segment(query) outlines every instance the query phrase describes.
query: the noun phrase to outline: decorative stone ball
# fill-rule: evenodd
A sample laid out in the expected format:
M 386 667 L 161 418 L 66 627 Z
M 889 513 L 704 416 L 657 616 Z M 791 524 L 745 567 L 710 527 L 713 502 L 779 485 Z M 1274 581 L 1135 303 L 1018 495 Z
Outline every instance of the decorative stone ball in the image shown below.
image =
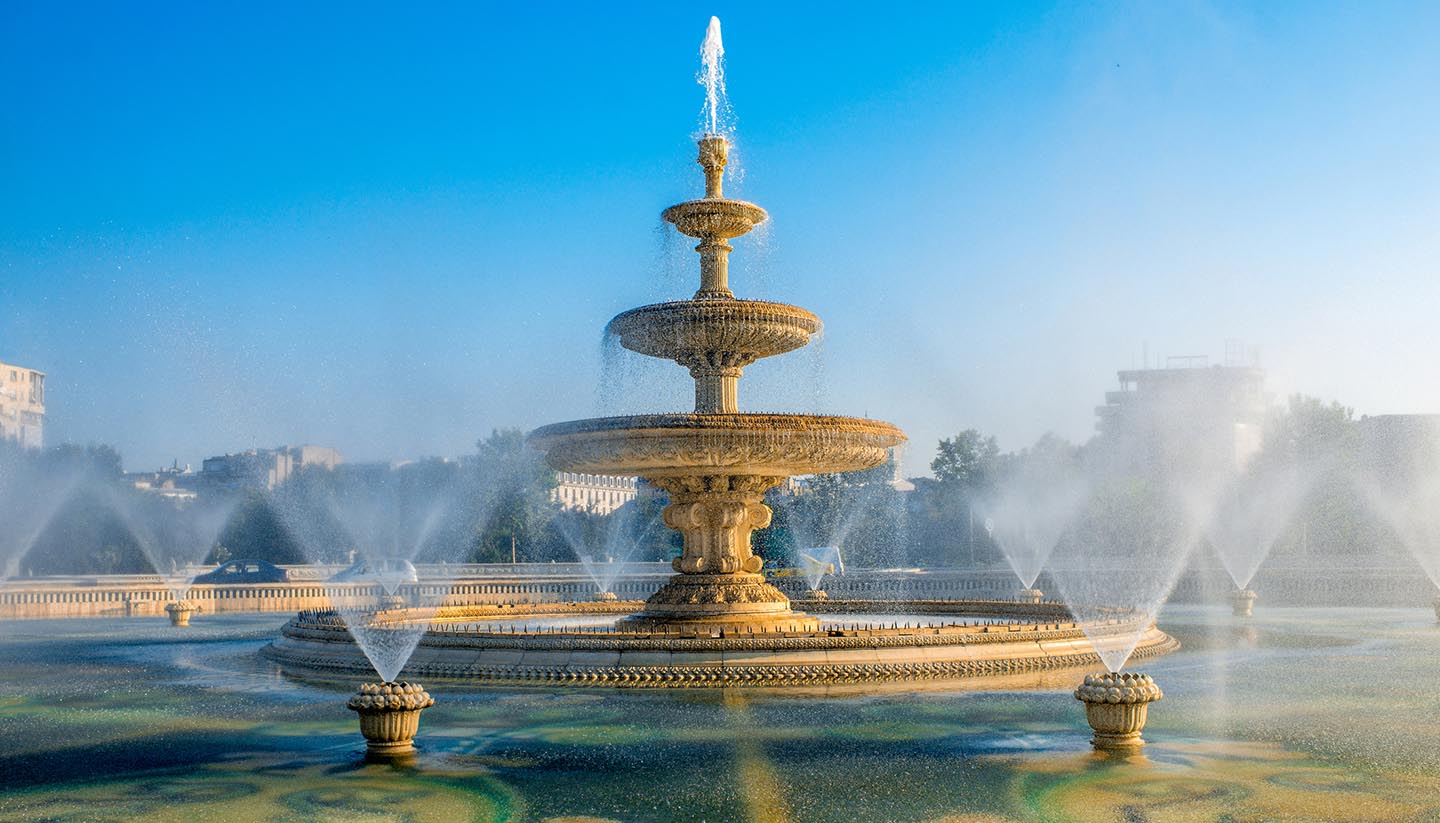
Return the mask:
M 433 706 L 435 701 L 419 684 L 398 681 L 375 684 L 363 684 L 357 694 L 352 696 L 346 705 L 349 709 L 359 712 L 416 711 Z
M 1147 703 L 1157 701 L 1163 698 L 1163 692 L 1150 676 L 1138 673 L 1122 672 L 1106 672 L 1108 673 L 1087 675 L 1083 684 L 1074 691 L 1075 698 L 1087 703 Z

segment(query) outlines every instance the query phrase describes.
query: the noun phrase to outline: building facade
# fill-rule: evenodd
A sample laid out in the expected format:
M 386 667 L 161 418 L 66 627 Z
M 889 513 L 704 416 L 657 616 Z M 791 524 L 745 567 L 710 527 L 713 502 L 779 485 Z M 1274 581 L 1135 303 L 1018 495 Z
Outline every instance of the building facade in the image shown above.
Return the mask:
M 196 480 L 197 476 L 188 464 L 182 468 L 177 464 L 152 472 L 131 472 L 123 474 L 123 482 L 131 488 L 178 503 L 189 503 L 197 498 Z
M 1118 371 L 1120 389 L 1106 393 L 1104 405 L 1096 407 L 1099 440 L 1129 462 L 1172 469 L 1202 462 L 1212 467 L 1240 469 L 1262 448 L 1264 421 L 1271 406 L 1264 389 L 1265 371 L 1254 365 L 1209 366 L 1202 358 L 1172 358 L 1165 367 Z
M 551 498 L 567 510 L 581 510 L 604 515 L 610 514 L 638 496 L 638 483 L 636 478 L 564 472 L 560 472 L 556 474 L 557 484 L 551 491 Z
M 202 489 L 218 491 L 236 491 L 244 489 L 273 489 L 303 468 L 315 466 L 333 470 L 344 462 L 342 455 L 333 448 L 306 445 L 294 447 L 280 447 L 273 449 L 252 449 L 242 452 L 207 458 L 203 461 L 201 470 L 196 479 Z
M 45 395 L 44 385 L 45 374 L 36 370 L 0 362 L 0 440 L 12 440 L 27 448 L 42 448 L 44 441 Z

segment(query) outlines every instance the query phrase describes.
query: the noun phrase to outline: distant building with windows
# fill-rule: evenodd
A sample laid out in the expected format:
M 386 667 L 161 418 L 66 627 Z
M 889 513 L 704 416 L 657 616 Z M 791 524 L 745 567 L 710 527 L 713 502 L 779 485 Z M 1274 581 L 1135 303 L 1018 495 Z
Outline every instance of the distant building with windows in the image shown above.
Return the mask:
M 558 472 L 556 476 L 557 484 L 551 491 L 551 498 L 565 510 L 581 510 L 599 514 L 609 514 L 638 497 L 640 484 L 635 477 L 622 477 L 566 472 Z
M 241 452 L 206 458 L 196 479 L 200 489 L 218 491 L 237 491 L 245 489 L 259 489 L 270 490 L 283 483 L 293 474 L 304 468 L 316 466 L 332 470 L 344 463 L 342 455 L 334 448 L 306 445 L 294 447 L 280 447 L 273 449 L 252 449 Z
M 1243 467 L 1262 446 L 1264 421 L 1272 403 L 1264 388 L 1265 371 L 1249 362 L 1210 366 L 1206 357 L 1169 358 L 1164 367 L 1118 371 L 1120 389 L 1106 392 L 1104 405 L 1096 407 L 1098 441 L 1128 460 L 1174 468 L 1181 462 L 1202 459 L 1233 468 Z
M 44 388 L 45 374 L 36 370 L 0 362 L 0 440 L 12 440 L 27 448 L 41 448 L 44 443 L 45 394 Z
M 188 464 L 181 469 L 177 462 L 170 467 L 151 472 L 128 472 L 123 475 L 124 484 L 138 491 L 146 492 L 176 503 L 186 503 L 194 500 L 199 496 L 196 487 L 196 475 Z

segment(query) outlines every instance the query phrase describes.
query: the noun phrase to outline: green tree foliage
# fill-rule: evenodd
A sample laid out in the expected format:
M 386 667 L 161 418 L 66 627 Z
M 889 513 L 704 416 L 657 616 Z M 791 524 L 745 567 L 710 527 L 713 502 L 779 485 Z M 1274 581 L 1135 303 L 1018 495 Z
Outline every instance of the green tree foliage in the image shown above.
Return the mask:
M 797 561 L 797 552 L 820 546 L 838 546 L 847 564 L 862 567 L 888 567 L 903 564 L 907 559 L 905 536 L 906 517 L 903 496 L 892 484 L 894 465 L 893 458 L 871 471 L 813 475 L 805 482 L 802 490 L 794 494 L 771 493 L 766 500 L 774 513 L 770 526 L 755 533 L 752 546 L 770 566 L 794 566 Z
M 244 493 L 206 561 L 210 563 L 221 563 L 230 559 L 263 560 L 277 564 L 304 564 L 307 560 L 304 553 L 284 526 L 272 507 L 269 495 L 253 490 Z
M 930 465 L 936 480 L 943 484 L 966 489 L 978 489 L 984 487 L 991 478 L 997 467 L 1001 456 L 998 444 L 994 437 L 984 437 L 976 430 L 970 429 L 938 442 L 937 455 Z
M 491 496 L 487 515 L 476 533 L 470 554 L 471 562 L 509 563 L 513 549 L 515 559 L 522 562 L 573 561 L 573 554 L 551 522 L 561 509 L 549 494 L 555 484 L 553 472 L 546 466 L 540 453 L 527 447 L 523 433 L 517 429 L 498 429 L 477 444 L 475 469 L 485 480 Z

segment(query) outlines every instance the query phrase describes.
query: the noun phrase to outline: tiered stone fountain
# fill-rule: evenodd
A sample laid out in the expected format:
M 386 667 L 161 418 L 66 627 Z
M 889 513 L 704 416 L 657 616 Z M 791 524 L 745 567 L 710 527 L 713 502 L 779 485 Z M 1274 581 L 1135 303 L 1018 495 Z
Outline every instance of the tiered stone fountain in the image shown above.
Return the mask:
M 547 426 L 532 433 L 531 440 L 557 471 L 643 477 L 671 496 L 663 520 L 684 535 L 684 554 L 673 562 L 677 575 L 646 602 L 645 610 L 621 622 L 622 629 L 759 631 L 777 625 L 804 631 L 819 627 L 816 619 L 792 609 L 788 598 L 760 575 L 762 560 L 751 551 L 751 531 L 768 526 L 772 512 L 763 502 L 764 493 L 794 475 L 867 469 L 882 464 L 890 448 L 906 440 L 901 430 L 887 423 L 847 417 L 740 413 L 736 397 L 742 369 L 759 359 L 789 352 L 805 345 L 822 324 L 814 314 L 794 305 L 737 299 L 728 284 L 729 240 L 745 235 L 768 217 L 758 205 L 722 196 L 729 142 L 721 135 L 706 135 L 699 140 L 699 162 L 705 173 L 706 197 L 669 207 L 662 216 L 683 234 L 699 239 L 700 287 L 691 300 L 644 306 L 617 315 L 608 326 L 625 348 L 643 355 L 674 360 L 688 369 L 695 382 L 695 413 L 600 418 Z
M 822 326 L 817 316 L 797 306 L 736 298 L 728 279 L 729 243 L 768 218 L 763 208 L 722 193 L 730 144 L 716 129 L 719 45 L 718 21 L 712 20 L 703 50 L 711 132 L 700 139 L 698 161 L 705 175 L 705 197 L 671 206 L 662 215 L 682 233 L 699 240 L 700 288 L 691 299 L 639 307 L 612 318 L 609 329 L 627 350 L 673 361 L 688 369 L 695 383 L 694 412 L 590 419 L 547 426 L 532 432 L 530 441 L 557 471 L 644 478 L 670 495 L 663 520 L 685 538 L 672 578 L 645 602 L 528 603 L 507 614 L 616 616 L 612 627 L 529 630 L 496 625 L 497 607 L 456 605 L 408 616 L 399 608 L 386 619 L 426 621 L 428 630 L 404 667 L 406 674 L 447 682 L 679 688 L 749 686 L 872 688 L 881 683 L 909 684 L 979 678 L 1016 685 L 1054 685 L 1070 678 L 1062 671 L 1102 662 L 1065 604 L 1042 601 L 1038 590 L 1016 600 L 843 600 L 813 595 L 804 606 L 826 620 L 793 608 L 785 593 L 766 582 L 751 543 L 752 532 L 769 524 L 772 515 L 762 496 L 790 476 L 872 469 L 906 436 L 887 422 L 836 416 L 741 413 L 736 395 L 744 368 L 760 359 L 800 349 Z M 372 670 L 338 615 L 303 611 L 264 652 L 291 671 L 352 676 Z M 1163 654 L 1179 645 L 1142 613 L 1114 609 L 1108 619 L 1140 637 L 1133 659 Z M 370 717 L 372 750 L 400 749 L 413 727 L 408 713 L 401 719 Z M 379 705 L 368 691 L 353 704 L 365 720 Z M 875 613 L 890 616 L 889 626 L 865 619 Z M 893 620 L 897 612 L 915 616 L 912 624 Z M 398 707 L 407 712 L 421 708 L 403 700 Z

